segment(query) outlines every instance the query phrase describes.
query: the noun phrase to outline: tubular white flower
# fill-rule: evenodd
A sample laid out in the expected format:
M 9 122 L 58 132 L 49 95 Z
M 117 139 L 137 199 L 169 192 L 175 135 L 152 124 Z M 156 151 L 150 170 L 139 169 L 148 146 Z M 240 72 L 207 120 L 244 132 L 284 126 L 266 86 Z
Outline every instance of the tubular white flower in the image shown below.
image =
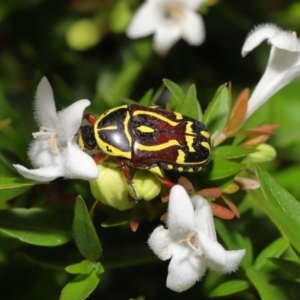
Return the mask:
M 190 198 L 182 186 L 176 185 L 171 190 L 169 201 L 169 210 L 167 222 L 168 230 L 161 226 L 157 227 L 152 233 L 148 241 L 149 246 L 160 259 L 164 260 L 171 259 L 169 266 L 167 280 L 167 287 L 174 291 L 179 292 L 185 291 L 194 285 L 196 281 L 200 280 L 203 276 L 208 268 L 219 272 L 228 273 L 235 271 L 244 255 L 246 250 L 227 251 L 217 242 L 212 213 L 209 205 L 207 201 L 199 195 L 195 195 Z
M 265 72 L 254 90 L 249 100 L 246 118 L 247 118 L 273 95 L 279 90 L 300 75 L 300 42 L 293 32 L 284 31 L 275 25 L 271 24 L 264 24 L 257 27 L 248 35 L 242 49 L 242 56 L 245 56 L 263 41 L 266 40 L 272 45 L 268 63 Z
M 79 100 L 60 112 L 56 112 L 54 98 L 52 89 L 46 77 L 43 77 L 37 88 L 35 103 L 35 118 L 37 123 L 40 127 L 40 132 L 33 133 L 34 139 L 29 148 L 28 155 L 35 169 L 28 169 L 21 165 L 13 165 L 21 175 L 27 178 L 39 181 L 51 181 L 58 177 L 64 177 L 74 179 L 80 179 L 89 180 L 97 178 L 98 172 L 96 164 L 91 157 L 79 149 L 77 144 L 75 135 L 81 124 L 84 109 L 90 104 L 90 100 Z
M 160 53 L 166 53 L 181 37 L 191 45 L 199 45 L 204 42 L 205 34 L 204 22 L 201 16 L 195 12 L 203 4 L 204 0 L 149 0 L 142 4 L 131 21 L 126 31 L 127 36 L 134 39 L 143 37 L 154 33 L 154 49 Z

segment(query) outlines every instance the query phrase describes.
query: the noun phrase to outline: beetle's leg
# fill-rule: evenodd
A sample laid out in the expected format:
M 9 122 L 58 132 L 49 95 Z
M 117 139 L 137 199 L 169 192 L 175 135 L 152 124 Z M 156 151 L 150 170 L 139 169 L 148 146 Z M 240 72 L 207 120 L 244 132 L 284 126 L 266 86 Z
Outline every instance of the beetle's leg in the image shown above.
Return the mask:
M 132 190 L 136 204 L 138 201 L 138 199 L 134 188 L 132 184 L 132 179 L 127 166 L 123 160 L 119 158 L 117 158 L 117 161 L 123 173 L 128 186 Z
M 94 115 L 90 113 L 85 113 L 87 114 L 83 114 L 83 119 L 87 120 L 89 124 L 93 126 L 96 122 L 97 120 L 97 119 Z
M 99 152 L 93 156 L 93 158 L 96 164 L 100 162 L 99 161 L 106 155 L 102 152 Z
M 164 177 L 157 176 L 157 177 L 162 184 L 168 188 L 172 188 L 175 184 L 171 181 L 168 179 Z

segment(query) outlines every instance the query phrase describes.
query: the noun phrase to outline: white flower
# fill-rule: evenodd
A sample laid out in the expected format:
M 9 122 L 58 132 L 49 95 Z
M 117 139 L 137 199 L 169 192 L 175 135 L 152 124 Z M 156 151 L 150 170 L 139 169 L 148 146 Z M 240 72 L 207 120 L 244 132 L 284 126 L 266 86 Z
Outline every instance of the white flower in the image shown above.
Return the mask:
M 154 34 L 154 49 L 160 53 L 166 53 L 181 37 L 187 41 L 191 45 L 200 45 L 205 40 L 205 32 L 204 23 L 202 17 L 195 12 L 202 4 L 205 0 L 148 0 L 140 7 L 134 16 L 126 31 L 127 36 L 134 39 Z
M 157 256 L 163 260 L 171 259 L 168 270 L 167 287 L 174 291 L 179 292 L 185 291 L 194 285 L 196 281 L 200 280 L 208 268 L 219 272 L 228 273 L 236 271 L 241 260 L 245 254 L 245 250 L 226 251 L 217 241 L 213 218 L 210 206 L 206 200 L 199 195 L 195 195 L 190 198 L 182 186 L 176 185 L 171 190 L 169 202 L 169 210 L 167 222 L 168 230 L 161 226 L 157 227 L 152 233 L 148 241 L 149 245 Z
M 269 60 L 265 72 L 257 85 L 250 98 L 248 103 L 248 107 L 246 117 L 247 118 L 259 107 L 265 102 L 274 94 L 283 87 L 300 75 L 300 41 L 296 38 L 295 33 L 286 31 L 284 31 L 278 27 L 272 24 L 264 24 L 255 28 L 248 36 L 242 48 L 242 56 L 245 56 L 263 41 L 266 40 L 272 45 Z
M 27 178 L 39 181 L 51 181 L 58 177 L 65 177 L 73 179 L 82 179 L 89 180 L 97 178 L 98 172 L 96 164 L 91 157 L 82 151 L 76 143 L 76 139 L 75 135 L 81 124 L 84 109 L 90 104 L 90 100 L 80 100 L 71 105 L 60 112 L 56 112 L 54 98 L 52 89 L 46 77 L 43 77 L 37 88 L 35 103 L 35 118 L 37 123 L 40 127 L 40 132 L 33 133 L 34 140 L 31 144 L 28 153 L 28 155 L 35 169 L 30 170 L 21 165 L 13 165 L 20 174 Z

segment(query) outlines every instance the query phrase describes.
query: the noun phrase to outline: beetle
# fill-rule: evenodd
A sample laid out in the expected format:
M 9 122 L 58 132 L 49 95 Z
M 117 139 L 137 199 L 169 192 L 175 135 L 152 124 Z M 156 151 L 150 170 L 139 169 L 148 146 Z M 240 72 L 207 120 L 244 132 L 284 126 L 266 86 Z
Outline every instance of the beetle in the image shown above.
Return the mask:
M 128 166 L 130 166 L 141 169 L 147 169 L 157 175 L 162 182 L 169 187 L 175 185 L 165 177 L 164 170 L 170 170 L 180 172 L 195 172 L 199 171 L 209 163 L 212 151 L 212 147 L 209 133 L 206 126 L 202 123 L 194 119 L 175 112 L 156 107 L 147 107 L 137 104 L 129 104 L 110 109 L 103 113 L 98 119 L 93 114 L 84 114 L 83 118 L 87 120 L 90 124 L 82 127 L 78 138 L 79 147 L 83 150 L 92 150 L 96 148 L 100 150 L 99 155 L 95 157 L 96 162 L 105 155 L 116 157 L 124 174 L 128 184 L 135 194 L 132 184 Z

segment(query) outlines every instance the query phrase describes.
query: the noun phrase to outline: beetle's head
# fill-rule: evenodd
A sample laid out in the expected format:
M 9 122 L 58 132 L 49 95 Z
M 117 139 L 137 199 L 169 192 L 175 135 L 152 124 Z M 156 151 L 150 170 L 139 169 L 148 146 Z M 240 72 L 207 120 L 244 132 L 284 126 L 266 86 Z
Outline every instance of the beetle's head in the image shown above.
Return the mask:
M 85 151 L 88 150 L 92 150 L 96 148 L 97 144 L 94 133 L 94 129 L 93 126 L 87 125 L 81 127 L 77 142 L 81 150 Z

